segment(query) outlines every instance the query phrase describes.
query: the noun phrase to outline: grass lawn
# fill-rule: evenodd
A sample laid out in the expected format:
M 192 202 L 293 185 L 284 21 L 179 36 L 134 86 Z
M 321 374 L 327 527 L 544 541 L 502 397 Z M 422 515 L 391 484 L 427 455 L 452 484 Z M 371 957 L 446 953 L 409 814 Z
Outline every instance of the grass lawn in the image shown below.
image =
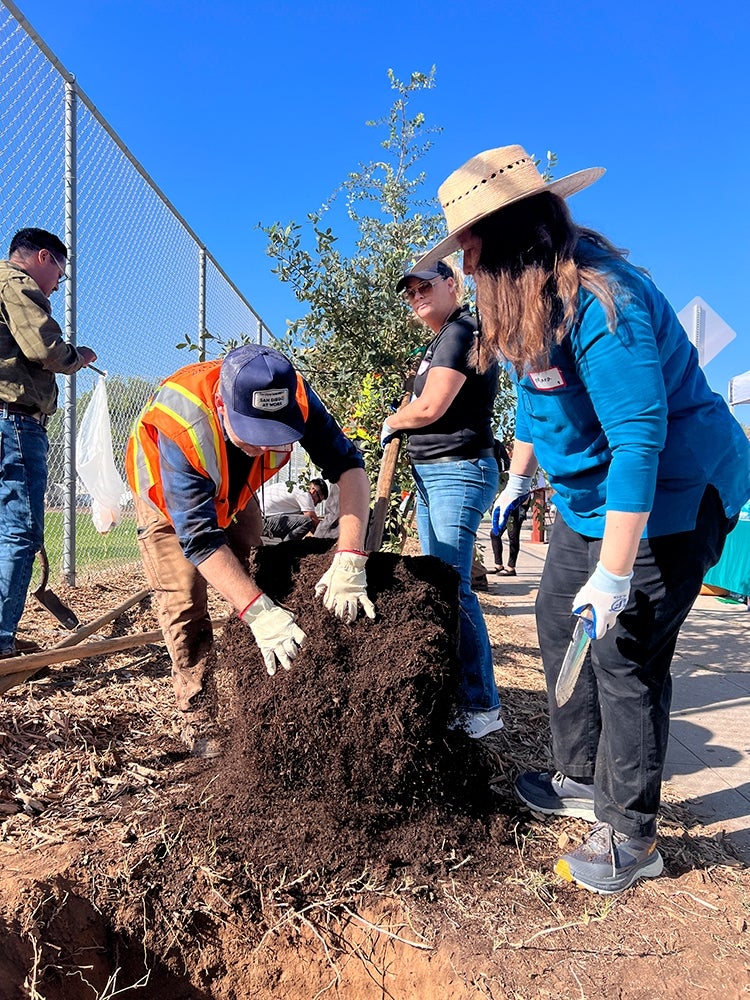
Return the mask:
M 140 560 L 136 541 L 135 518 L 132 511 L 125 511 L 119 524 L 104 535 L 97 533 L 89 510 L 78 510 L 76 519 L 75 567 L 77 575 L 94 573 L 122 565 L 129 565 Z M 47 510 L 45 517 L 45 544 L 50 566 L 50 584 L 61 578 L 63 571 L 63 539 L 64 529 L 63 512 L 58 510 Z M 35 570 L 35 581 L 39 578 L 38 564 Z

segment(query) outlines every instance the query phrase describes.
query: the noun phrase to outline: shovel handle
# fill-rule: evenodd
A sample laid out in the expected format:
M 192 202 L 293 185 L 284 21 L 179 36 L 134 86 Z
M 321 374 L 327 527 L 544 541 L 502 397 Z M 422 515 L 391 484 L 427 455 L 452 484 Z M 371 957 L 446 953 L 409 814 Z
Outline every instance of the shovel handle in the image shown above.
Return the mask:
M 378 552 L 382 544 L 386 517 L 401 444 L 400 438 L 396 437 L 386 444 L 384 449 L 375 492 L 375 501 L 370 519 L 365 545 L 366 552 Z
M 366 551 L 371 552 L 379 551 L 382 544 L 387 513 L 401 445 L 401 433 L 386 444 L 384 448 L 376 486 L 374 505 L 371 514 L 365 544 Z M 413 377 L 411 381 L 407 380 L 407 387 L 402 396 L 398 409 L 400 410 L 410 402 L 413 383 Z
M 149 632 L 101 640 L 76 647 L 54 648 L 0 660 L 0 678 L 15 673 L 24 673 L 35 672 L 45 666 L 75 660 L 79 660 L 162 641 L 161 629 Z
M 0 678 L 15 674 L 27 676 L 35 673 L 43 667 L 59 663 L 87 659 L 151 644 L 164 642 L 161 629 L 152 631 L 100 640 L 75 647 L 56 647 L 38 652 L 0 659 Z M 232 618 L 228 617 L 216 620 L 212 623 L 214 627 L 226 625 Z
M 47 585 L 49 578 L 49 561 L 45 546 L 43 544 L 36 554 L 41 568 L 41 580 L 37 590 L 42 591 L 46 590 Z
M 151 592 L 149 588 L 145 588 L 128 598 L 125 602 L 86 625 L 81 626 L 77 631 L 55 644 L 54 649 L 70 647 L 81 642 L 109 622 L 113 621 L 126 611 L 147 597 Z

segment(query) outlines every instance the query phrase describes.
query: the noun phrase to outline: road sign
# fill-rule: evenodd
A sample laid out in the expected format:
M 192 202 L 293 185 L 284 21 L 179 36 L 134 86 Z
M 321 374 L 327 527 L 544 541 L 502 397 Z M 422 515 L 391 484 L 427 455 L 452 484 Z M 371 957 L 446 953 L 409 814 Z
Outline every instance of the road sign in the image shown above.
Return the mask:
M 736 337 L 736 333 L 725 322 L 701 297 L 694 297 L 677 315 L 699 355 L 699 362 L 702 368 Z

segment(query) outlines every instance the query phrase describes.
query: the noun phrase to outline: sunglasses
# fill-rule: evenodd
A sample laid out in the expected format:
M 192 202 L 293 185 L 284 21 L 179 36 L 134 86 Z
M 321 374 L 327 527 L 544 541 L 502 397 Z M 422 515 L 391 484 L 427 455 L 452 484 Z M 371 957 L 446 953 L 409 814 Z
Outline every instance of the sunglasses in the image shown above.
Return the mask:
M 404 302 L 411 303 L 418 294 L 425 298 L 432 291 L 435 282 L 446 280 L 444 277 L 440 276 L 434 279 L 422 281 L 412 287 L 406 289 L 400 294 Z

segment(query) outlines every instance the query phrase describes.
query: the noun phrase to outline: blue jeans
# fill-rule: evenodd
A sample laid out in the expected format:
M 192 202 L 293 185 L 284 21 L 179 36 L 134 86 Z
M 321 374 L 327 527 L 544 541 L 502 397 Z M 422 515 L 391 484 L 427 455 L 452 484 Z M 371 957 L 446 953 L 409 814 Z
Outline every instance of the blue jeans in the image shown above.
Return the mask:
M 667 750 L 672 686 L 670 668 L 679 631 L 700 590 L 706 571 L 719 560 L 731 522 L 727 519 L 715 488 L 707 487 L 693 531 L 640 540 L 628 604 L 604 638 L 592 642 L 573 695 L 566 704 L 558 709 L 553 693 L 575 621 L 571 611 L 574 596 L 592 574 L 600 554 L 602 540 L 579 535 L 558 516 L 553 529 L 536 602 L 537 629 L 547 684 L 554 768 L 575 779 L 593 779 L 595 817 L 630 837 L 649 837 L 655 835 L 664 763 Z
M 0 420 L 0 654 L 14 651 L 16 630 L 23 610 L 30 581 L 36 552 L 42 547 L 44 532 L 44 499 L 47 482 L 47 461 L 48 441 L 45 429 L 30 416 L 12 414 Z
M 460 576 L 459 605 L 459 656 L 461 668 L 460 690 L 461 710 L 486 711 L 499 708 L 500 701 L 494 678 L 492 654 L 487 630 L 477 597 L 471 588 L 471 570 L 477 531 L 482 518 L 498 491 L 498 468 L 494 457 L 454 462 L 415 464 L 413 470 L 417 491 L 417 526 L 422 552 L 439 558 L 456 569 Z

